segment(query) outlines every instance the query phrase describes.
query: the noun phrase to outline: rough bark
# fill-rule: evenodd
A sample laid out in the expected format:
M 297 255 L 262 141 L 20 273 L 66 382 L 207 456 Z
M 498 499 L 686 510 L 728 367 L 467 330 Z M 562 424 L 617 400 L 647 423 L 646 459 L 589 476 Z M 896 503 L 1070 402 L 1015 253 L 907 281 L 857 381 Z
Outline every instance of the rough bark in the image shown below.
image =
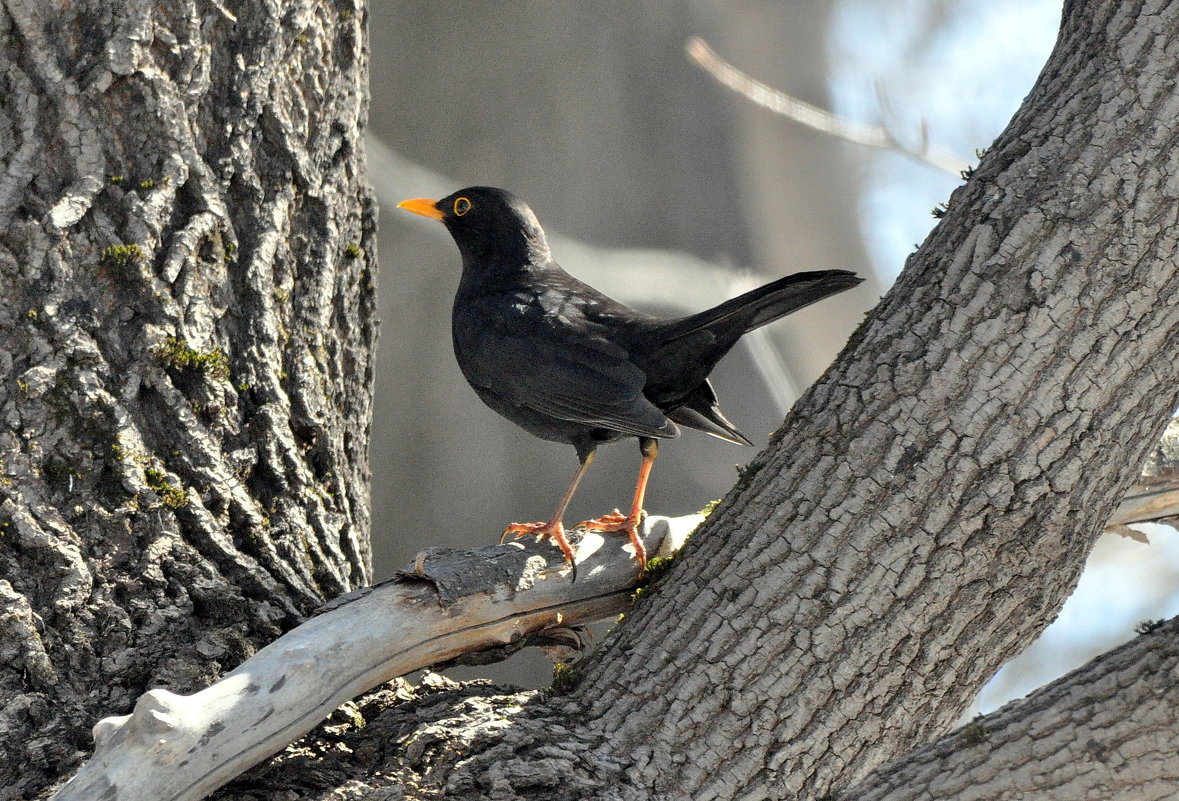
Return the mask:
M 827 793 L 847 786 L 883 762 L 947 730 L 983 683 L 1051 621 L 1072 588 L 1094 540 L 1175 408 L 1179 369 L 1168 355 L 1179 341 L 1179 308 L 1168 301 L 1176 290 L 1175 79 L 1179 5 L 1174 3 L 1068 2 L 1057 47 L 1018 114 L 950 204 L 948 212 L 829 373 L 800 400 L 771 445 L 686 549 L 656 601 L 628 618 L 614 646 L 590 661 L 574 696 L 608 753 L 629 755 L 628 779 L 644 793 L 707 798 L 758 798 Z
M 369 578 L 367 456 L 371 371 L 375 215 L 365 183 L 359 142 L 365 117 L 367 66 L 362 8 L 309 0 L 285 3 L 4 0 L 0 7 L 0 363 L 8 379 L 0 384 L 0 621 L 0 797 L 22 797 L 67 772 L 91 746 L 90 728 L 100 715 L 125 710 L 150 685 L 185 691 L 203 685 L 323 601 Z
M 577 672 L 581 680 L 568 696 L 525 694 L 472 698 L 455 689 L 432 695 L 420 727 L 405 723 L 402 705 L 374 714 L 372 726 L 395 745 L 379 752 L 367 732 L 325 735 L 237 784 L 224 798 L 259 798 L 260 789 L 297 788 L 296 798 L 333 798 L 328 779 L 295 764 L 313 747 L 334 784 L 354 797 L 543 798 L 791 798 L 855 792 L 873 769 L 946 732 L 989 675 L 1046 627 L 1073 586 L 1087 553 L 1176 406 L 1179 309 L 1169 301 L 1176 290 L 1175 50 L 1179 48 L 1179 4 L 1095 1 L 1066 3 L 1059 44 L 1022 109 L 950 204 L 949 212 L 832 369 L 798 404 L 768 449 L 688 545 L 666 578 Z M 1020 786 L 1082 791 L 1087 787 L 1144 788 L 1157 795 L 1179 793 L 1173 756 L 1153 738 L 1167 722 L 1168 702 L 1151 694 L 1173 676 L 1171 633 L 1101 659 L 1028 703 L 1031 729 L 1054 723 L 1052 704 L 1078 728 L 1010 738 L 1012 746 L 976 750 L 980 776 L 1001 777 L 1009 768 L 1038 778 Z M 1043 752 L 1094 724 L 1099 781 L 1075 783 L 1051 775 L 1068 757 Z M 939 798 L 971 786 L 944 775 L 925 777 Z M 364 769 L 336 772 L 338 755 L 355 747 Z M 1085 754 L 1073 748 L 1072 772 L 1083 773 Z M 1133 715 L 1149 713 L 1145 736 Z M 1101 743 L 1124 743 L 1114 756 Z
M 1179 790 L 1179 756 L 1173 747 L 1179 720 L 1179 619 L 1163 624 L 1146 624 L 1137 639 L 1099 658 L 1024 699 L 971 722 L 950 735 L 881 768 L 841 796 L 858 801 L 906 801 L 910 799 L 952 798 L 961 801 L 1058 801 L 1062 799 L 1132 799 L 1150 801 L 1174 798 Z

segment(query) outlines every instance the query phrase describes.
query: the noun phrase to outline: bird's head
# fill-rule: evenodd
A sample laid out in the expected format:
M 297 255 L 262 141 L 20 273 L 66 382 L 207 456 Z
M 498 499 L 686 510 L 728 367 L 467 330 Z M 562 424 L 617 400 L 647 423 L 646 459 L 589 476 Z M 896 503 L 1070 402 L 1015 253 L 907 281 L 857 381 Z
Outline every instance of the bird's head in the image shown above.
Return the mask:
M 525 203 L 507 191 L 492 187 L 475 186 L 462 189 L 439 200 L 420 198 L 406 200 L 398 204 L 398 208 L 439 220 L 446 226 L 458 246 L 466 265 L 474 261 L 502 263 L 506 266 L 543 263 L 551 257 L 544 233 L 534 213 Z

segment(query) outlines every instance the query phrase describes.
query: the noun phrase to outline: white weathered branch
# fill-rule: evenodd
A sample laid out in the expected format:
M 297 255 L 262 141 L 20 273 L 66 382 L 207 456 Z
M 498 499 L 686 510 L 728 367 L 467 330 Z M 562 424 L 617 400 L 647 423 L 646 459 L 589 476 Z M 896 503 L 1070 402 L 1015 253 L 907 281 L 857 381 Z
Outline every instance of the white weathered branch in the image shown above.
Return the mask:
M 577 582 L 554 546 L 522 541 L 470 551 L 431 550 L 421 553 L 409 571 L 389 581 L 351 593 L 324 606 L 313 617 L 263 649 L 213 685 L 187 697 L 156 688 L 140 697 L 131 715 L 103 719 L 94 727 L 95 754 L 54 797 L 55 801 L 133 801 L 196 801 L 311 730 L 340 704 L 380 684 L 420 668 L 446 662 L 464 653 L 498 647 L 548 629 L 561 629 L 610 617 L 625 609 L 637 582 L 635 564 L 625 539 L 586 531 L 579 544 Z M 642 536 L 650 554 L 665 556 L 676 552 L 703 516 L 693 515 L 678 518 L 648 517 Z

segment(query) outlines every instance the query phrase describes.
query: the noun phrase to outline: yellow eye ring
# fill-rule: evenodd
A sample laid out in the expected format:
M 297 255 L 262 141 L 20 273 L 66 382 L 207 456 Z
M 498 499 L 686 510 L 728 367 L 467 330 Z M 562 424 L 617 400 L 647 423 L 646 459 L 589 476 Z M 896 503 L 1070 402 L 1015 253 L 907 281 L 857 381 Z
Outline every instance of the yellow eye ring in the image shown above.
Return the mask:
M 459 197 L 454 201 L 453 208 L 454 214 L 460 217 L 466 214 L 471 209 L 472 205 L 469 199 L 465 197 Z

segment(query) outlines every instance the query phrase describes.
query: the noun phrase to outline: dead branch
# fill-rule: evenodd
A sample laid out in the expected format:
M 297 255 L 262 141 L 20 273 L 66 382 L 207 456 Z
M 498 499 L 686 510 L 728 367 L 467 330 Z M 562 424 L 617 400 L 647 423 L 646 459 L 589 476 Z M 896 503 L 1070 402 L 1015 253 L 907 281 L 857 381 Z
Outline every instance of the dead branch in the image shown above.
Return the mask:
M 904 144 L 885 126 L 867 124 L 841 118 L 823 109 L 805 102 L 756 80 L 722 59 L 705 41 L 697 37 L 691 37 L 685 47 L 688 57 L 720 83 L 759 106 L 819 131 L 856 144 L 872 147 L 894 150 L 927 165 L 957 176 L 970 167 L 969 162 L 929 145 L 923 123 L 920 147 L 912 147 Z
M 463 654 L 500 648 L 527 637 L 557 630 L 557 640 L 568 644 L 567 629 L 613 616 L 626 609 L 638 582 L 634 561 L 625 540 L 584 531 L 578 550 L 577 582 L 554 546 L 523 541 L 467 551 L 432 549 L 419 554 L 413 565 L 394 579 L 347 594 L 322 607 L 313 617 L 266 647 L 211 686 L 187 697 L 156 688 L 140 696 L 131 715 L 101 719 L 94 728 L 95 754 L 53 798 L 57 801 L 128 801 L 151 798 L 160 801 L 197 801 L 307 732 L 341 704 L 378 685 L 421 668 L 445 663 Z M 703 517 L 691 515 L 677 518 L 648 517 L 642 535 L 650 554 L 673 555 Z
M 1136 523 L 1159 523 L 1173 525 L 1179 516 L 1179 418 L 1174 418 L 1148 458 L 1138 479 L 1128 491 L 1107 524 L 1106 530 L 1145 541 L 1145 535 L 1134 536 L 1129 526 Z

